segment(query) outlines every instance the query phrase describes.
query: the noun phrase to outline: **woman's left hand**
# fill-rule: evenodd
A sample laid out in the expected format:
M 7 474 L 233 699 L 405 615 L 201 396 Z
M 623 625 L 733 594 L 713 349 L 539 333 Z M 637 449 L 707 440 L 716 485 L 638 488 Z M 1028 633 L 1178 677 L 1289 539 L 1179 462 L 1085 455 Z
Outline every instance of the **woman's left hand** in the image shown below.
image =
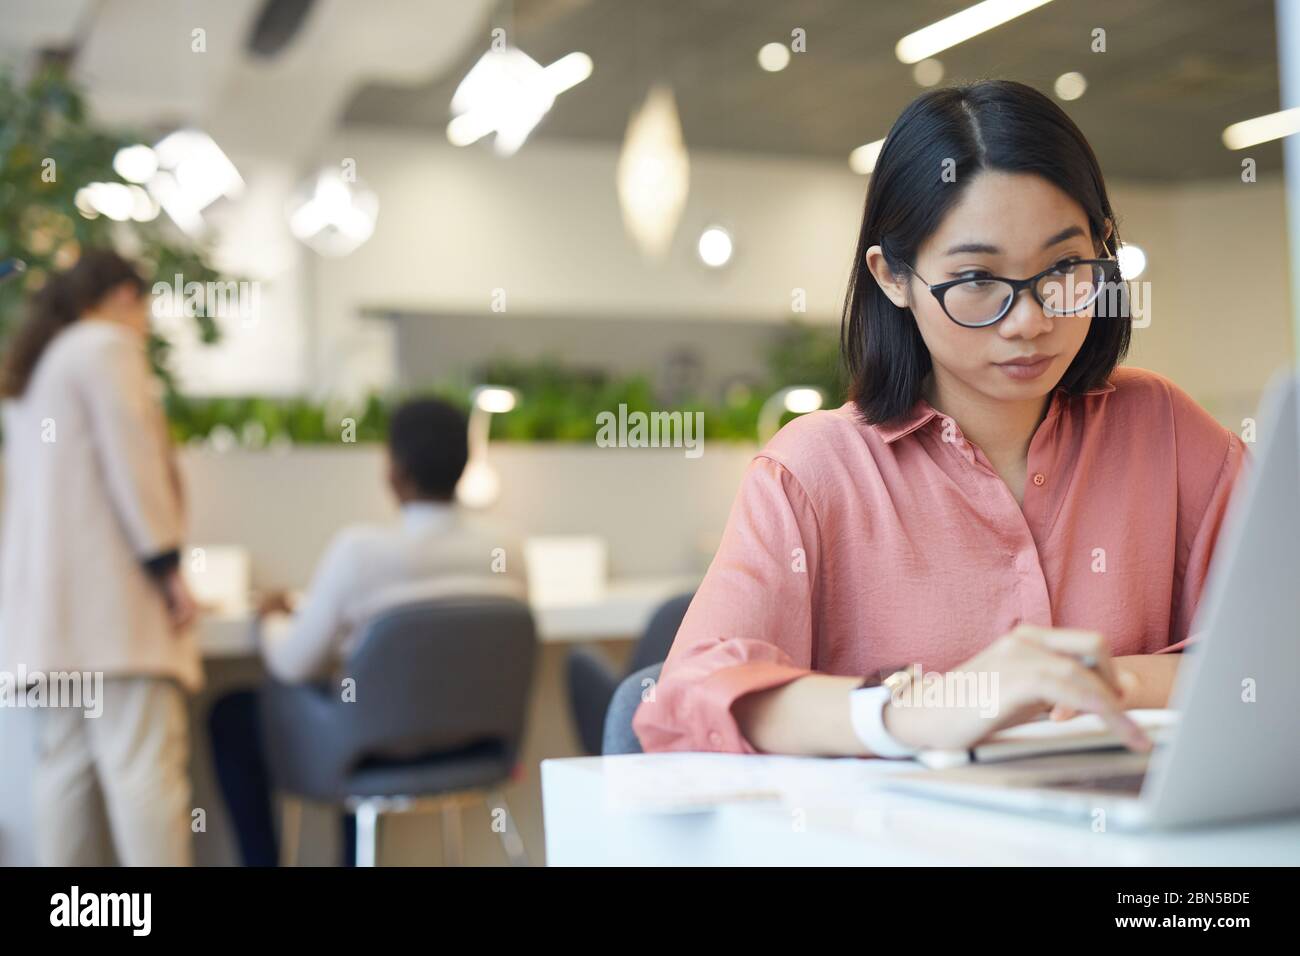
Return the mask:
M 1121 692 L 1120 699 L 1125 710 L 1134 709 L 1144 705 L 1140 702 L 1142 681 L 1128 661 L 1132 658 L 1120 657 L 1113 659 L 1112 663 Z M 1058 705 L 1049 712 L 1049 718 L 1058 721 L 1067 720 L 1077 716 L 1079 712 L 1065 705 Z
M 163 582 L 163 590 L 170 615 L 170 621 L 174 632 L 180 633 L 197 619 L 200 608 L 179 570 L 169 572 Z

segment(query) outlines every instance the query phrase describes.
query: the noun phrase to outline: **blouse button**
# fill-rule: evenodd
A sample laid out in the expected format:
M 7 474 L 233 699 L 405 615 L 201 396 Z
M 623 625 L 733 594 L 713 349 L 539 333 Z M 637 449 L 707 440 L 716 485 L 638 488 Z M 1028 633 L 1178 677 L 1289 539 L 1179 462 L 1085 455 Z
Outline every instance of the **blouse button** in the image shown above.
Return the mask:
M 1040 473 L 1035 473 L 1033 477 L 1033 481 L 1036 486 L 1041 486 L 1044 484 L 1046 479 L 1044 474 Z
M 721 734 L 716 731 L 711 731 L 708 738 L 711 745 L 715 747 L 720 747 L 723 742 Z

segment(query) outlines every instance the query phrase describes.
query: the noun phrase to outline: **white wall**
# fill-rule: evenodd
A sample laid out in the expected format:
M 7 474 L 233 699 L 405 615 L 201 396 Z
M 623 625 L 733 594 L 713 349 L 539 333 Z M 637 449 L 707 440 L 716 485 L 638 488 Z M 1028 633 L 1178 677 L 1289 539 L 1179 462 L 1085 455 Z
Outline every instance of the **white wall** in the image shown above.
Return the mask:
M 384 306 L 489 313 L 495 290 L 504 290 L 508 311 L 522 316 L 539 314 L 678 317 L 700 315 L 782 319 L 790 315 L 792 289 L 806 288 L 808 315 L 826 320 L 837 314 L 850 262 L 863 181 L 829 164 L 700 153 L 692 154 L 692 190 L 674 246 L 664 263 L 647 263 L 625 235 L 615 194 L 615 147 L 527 144 L 515 157 L 501 160 L 482 148 L 457 149 L 430 137 L 351 129 L 343 131 L 325 153 L 330 161 L 355 157 L 358 175 L 380 194 L 380 223 L 372 240 L 350 257 L 317 268 L 317 367 L 328 386 L 356 386 L 389 381 L 392 351 L 387 328 L 381 321 L 358 322 L 357 308 Z M 690 247 L 701 229 L 714 220 L 727 224 L 739 241 L 731 268 L 711 273 L 698 264 Z
M 1207 182 L 1188 187 L 1114 187 L 1112 201 L 1121 218 L 1121 237 L 1146 249 L 1149 267 L 1139 281 L 1150 282 L 1151 326 L 1135 330 L 1128 364 L 1154 369 L 1172 378 L 1226 425 L 1239 428 L 1242 415 L 1252 414 L 1273 370 L 1289 363 L 1293 354 L 1284 189 L 1279 176 L 1248 185 L 1231 173 L 1221 182 Z
M 289 164 L 252 153 L 238 153 L 233 157 L 247 184 L 237 203 L 220 202 L 211 215 L 217 238 L 213 251 L 215 262 L 224 273 L 239 280 L 248 297 L 241 303 L 248 314 L 217 321 L 223 336 L 214 346 L 200 343 L 196 321 L 183 315 L 155 318 L 155 324 L 173 345 L 172 366 L 183 392 L 208 395 L 298 395 L 308 390 L 312 383 L 306 346 L 312 332 L 308 265 L 312 254 L 290 234 L 285 213 L 285 201 L 296 184 L 297 172 Z M 174 286 L 174 276 L 160 275 L 157 280 Z
M 502 478 L 501 498 L 484 516 L 517 538 L 543 534 L 596 534 L 607 541 L 611 576 L 702 574 L 715 549 L 744 470 L 755 451 L 754 445 L 705 443 L 702 457 L 688 460 L 681 449 L 602 448 L 586 445 L 497 443 L 491 447 L 491 461 Z M 183 450 L 181 460 L 190 514 L 189 542 L 194 546 L 241 545 L 250 552 L 256 588 L 304 587 L 332 534 L 349 523 L 391 520 L 396 510 L 384 483 L 383 451 L 378 445 L 337 447 L 308 447 L 287 452 Z
M 221 361 L 237 364 L 242 353 L 270 392 L 280 382 L 306 380 L 317 393 L 355 394 L 393 381 L 393 334 L 386 320 L 360 318 L 361 310 L 395 308 L 489 314 L 495 290 L 503 290 L 512 315 L 596 315 L 609 317 L 613 336 L 620 316 L 729 317 L 782 321 L 791 315 L 792 289 L 807 290 L 807 320 L 837 322 L 867 183 L 839 163 L 693 152 L 691 194 L 673 248 L 663 263 L 647 263 L 625 235 L 614 191 L 615 147 L 529 143 L 513 158 L 500 159 L 484 148 L 454 149 L 440 137 L 350 127 L 340 131 L 318 156 L 320 164 L 355 158 L 359 175 L 380 195 L 378 230 L 365 246 L 341 261 L 304 257 L 301 337 L 252 336 Z M 1223 181 L 1166 187 L 1131 183 L 1110 184 L 1124 239 L 1146 248 L 1153 312 L 1152 326 L 1136 330 L 1130 362 L 1171 376 L 1225 421 L 1252 405 L 1272 371 L 1292 355 L 1283 190 L 1278 176 L 1244 185 L 1229 163 Z M 691 246 L 700 229 L 712 220 L 724 222 L 737 238 L 737 256 L 729 269 L 713 273 L 698 265 Z M 273 317 L 273 327 L 293 327 L 291 315 Z

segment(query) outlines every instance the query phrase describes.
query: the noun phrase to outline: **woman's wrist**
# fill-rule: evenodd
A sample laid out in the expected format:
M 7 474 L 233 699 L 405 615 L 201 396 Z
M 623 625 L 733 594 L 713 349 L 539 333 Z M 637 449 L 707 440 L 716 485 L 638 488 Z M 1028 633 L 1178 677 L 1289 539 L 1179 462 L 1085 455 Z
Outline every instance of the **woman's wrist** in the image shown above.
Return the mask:
M 917 726 L 916 716 L 920 713 L 920 708 L 905 706 L 899 706 L 892 700 L 885 704 L 882 713 L 882 720 L 886 731 L 902 745 L 918 750 L 927 748 L 923 730 Z
M 891 700 L 892 691 L 887 685 L 868 686 L 851 690 L 848 699 L 848 709 L 853 730 L 858 740 L 867 753 L 878 757 L 895 758 L 915 756 L 916 749 L 904 743 L 892 735 L 884 724 L 884 712 Z
M 900 701 L 894 698 L 884 707 L 882 718 L 886 731 L 900 743 L 915 750 L 938 749 L 964 749 L 981 737 L 994 730 L 996 721 L 982 714 L 975 706 L 934 706 L 909 702 L 906 697 Z

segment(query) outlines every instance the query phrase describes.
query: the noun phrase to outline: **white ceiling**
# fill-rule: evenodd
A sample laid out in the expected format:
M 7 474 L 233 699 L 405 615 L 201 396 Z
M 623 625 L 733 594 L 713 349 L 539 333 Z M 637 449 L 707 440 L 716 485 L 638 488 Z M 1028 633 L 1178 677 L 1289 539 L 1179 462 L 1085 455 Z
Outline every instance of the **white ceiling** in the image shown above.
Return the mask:
M 73 49 L 73 74 L 85 86 L 93 113 L 105 123 L 155 132 L 181 124 L 195 124 L 209 131 L 233 157 L 252 155 L 293 162 L 308 157 L 330 133 L 355 92 L 370 81 L 405 85 L 430 81 L 460 59 L 468 46 L 486 44 L 491 0 L 318 0 L 291 45 L 269 62 L 247 52 L 246 41 L 264 0 L 40 0 L 0 0 L 0 22 L 5 23 L 0 55 L 19 63 L 43 48 Z M 192 50 L 194 30 L 204 30 L 205 51 Z
M 317 0 L 292 44 L 269 63 L 246 53 L 246 39 L 266 0 L 0 0 L 0 56 L 23 58 L 44 46 L 75 50 L 74 72 L 87 86 L 93 110 L 105 121 L 154 133 L 185 122 L 206 128 L 233 158 L 260 157 L 302 166 L 340 123 L 386 125 L 444 135 L 452 89 L 488 43 L 494 11 L 524 49 L 545 62 L 578 48 L 595 59 L 595 78 L 563 96 L 532 138 L 617 143 L 651 79 L 666 79 L 675 85 L 686 139 L 690 147 L 807 156 L 843 161 L 853 147 L 883 135 L 892 119 L 920 89 L 891 53 L 896 37 L 966 4 L 969 0 L 819 0 L 798 5 L 775 0 L 511 0 Z M 1273 1 L 1264 0 L 1099 0 L 1087 3 L 1053 3 L 943 55 L 950 81 L 985 75 L 1011 76 L 1048 90 L 1057 72 L 1068 67 L 1086 71 L 1090 92 L 1068 107 L 1113 176 L 1160 181 L 1235 175 L 1239 157 L 1224 149 L 1218 137 L 1226 124 L 1278 109 Z M 753 52 L 766 40 L 788 36 L 792 22 L 807 30 L 809 52 L 779 75 L 758 71 Z M 1261 171 L 1280 167 L 1281 147 L 1268 143 L 1253 152 Z M 1090 52 L 1090 31 L 1099 24 L 1109 29 L 1110 47 L 1104 57 Z M 191 52 L 191 33 L 206 30 L 206 53 Z
M 0 5 L 0 17 L 4 25 L 0 33 L 0 56 L 7 58 L 45 47 L 63 47 L 69 45 L 78 34 L 78 29 L 96 3 L 92 0 L 1 0 Z
M 580 49 L 595 62 L 592 78 L 564 94 L 529 139 L 535 143 L 556 140 L 618 144 L 625 135 L 628 119 L 654 81 L 673 85 L 688 148 L 818 158 L 844 164 L 853 148 L 884 136 L 903 108 L 923 90 L 893 52 L 898 38 L 973 4 L 971 0 L 515 0 L 501 9 L 517 45 L 543 64 Z M 990 77 L 1020 80 L 1047 92 L 1065 71 L 1083 72 L 1089 92 L 1064 107 L 1088 137 L 1109 176 L 1158 182 L 1238 177 L 1241 156 L 1223 148 L 1220 137 L 1225 125 L 1279 109 L 1275 0 L 1057 0 L 940 54 L 947 83 Z M 461 64 L 423 85 L 368 83 L 348 109 L 345 122 L 443 133 L 452 92 L 479 52 L 470 49 Z M 759 69 L 755 54 L 767 41 L 789 42 L 794 27 L 805 31 L 807 51 L 794 55 L 788 69 L 772 74 Z M 1251 151 L 1261 173 L 1281 168 L 1281 146 L 1273 142 Z M 1106 31 L 1106 52 L 1094 52 L 1093 31 Z

